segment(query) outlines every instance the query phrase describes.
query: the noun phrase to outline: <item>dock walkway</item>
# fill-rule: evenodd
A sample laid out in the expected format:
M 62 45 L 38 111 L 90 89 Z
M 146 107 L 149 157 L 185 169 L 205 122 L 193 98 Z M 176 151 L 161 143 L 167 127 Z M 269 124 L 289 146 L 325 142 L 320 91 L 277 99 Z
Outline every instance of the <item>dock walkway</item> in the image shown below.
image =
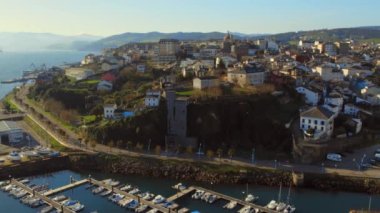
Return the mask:
M 269 209 L 259 205 L 247 202 L 244 201 L 233 197 L 216 192 L 211 190 L 200 187 L 193 186 L 193 188 L 197 190 L 201 190 L 207 192 L 208 192 L 215 195 L 219 197 L 219 199 L 223 199 L 229 201 L 234 201 L 238 203 L 240 205 L 245 206 L 249 206 L 253 208 L 259 209 L 261 212 L 272 213 L 279 213 L 278 211 L 272 210 Z
M 84 180 L 76 181 L 72 182 L 71 184 L 65 185 L 61 187 L 54 189 L 48 191 L 43 194 L 45 196 L 50 196 L 67 190 L 71 189 L 89 182 L 89 180 L 87 179 L 82 179 Z
M 26 185 L 23 184 L 14 179 L 11 179 L 11 184 L 13 184 L 25 190 L 29 193 L 39 198 L 43 201 L 49 205 L 50 205 L 55 208 L 60 210 L 64 213 L 74 213 L 76 212 L 66 207 L 44 195 L 37 192 Z

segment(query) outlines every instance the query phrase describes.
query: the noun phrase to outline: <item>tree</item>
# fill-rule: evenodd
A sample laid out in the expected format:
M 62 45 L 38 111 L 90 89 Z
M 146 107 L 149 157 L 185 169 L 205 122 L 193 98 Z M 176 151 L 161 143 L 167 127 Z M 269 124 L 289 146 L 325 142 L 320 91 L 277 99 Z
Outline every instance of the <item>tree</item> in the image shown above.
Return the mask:
M 123 144 L 123 141 L 121 140 L 119 140 L 116 142 L 116 146 L 119 148 L 121 148 Z
M 133 145 L 133 142 L 132 141 L 128 141 L 127 144 L 127 149 L 130 150 Z
M 214 151 L 212 150 L 207 150 L 206 154 L 208 158 L 213 158 L 214 156 Z
M 221 159 L 222 154 L 223 156 L 223 149 L 222 148 L 218 148 L 217 150 L 217 154 L 220 161 Z
M 161 153 L 161 146 L 159 145 L 158 144 L 155 148 L 155 153 L 156 155 L 160 155 Z
M 136 150 L 141 151 L 143 150 L 144 146 L 143 144 L 138 142 L 136 145 Z
M 113 140 L 112 140 L 108 142 L 108 145 L 110 149 L 109 150 L 111 153 L 113 146 L 114 148 L 115 144 Z
M 92 149 L 96 149 L 95 148 L 97 144 L 95 141 L 91 141 L 90 145 Z
M 234 148 L 230 148 L 228 151 L 228 157 L 229 155 L 231 162 L 232 160 L 232 158 L 235 153 L 235 149 Z
M 186 153 L 190 155 L 193 154 L 194 150 L 195 149 L 191 146 L 187 146 L 186 149 Z

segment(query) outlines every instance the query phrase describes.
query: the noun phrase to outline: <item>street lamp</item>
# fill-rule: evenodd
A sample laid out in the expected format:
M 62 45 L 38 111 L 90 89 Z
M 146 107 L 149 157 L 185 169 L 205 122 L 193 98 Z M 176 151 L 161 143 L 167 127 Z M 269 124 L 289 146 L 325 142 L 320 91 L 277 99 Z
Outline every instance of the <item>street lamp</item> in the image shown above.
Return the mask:
M 251 159 L 253 165 L 255 162 L 255 148 L 252 149 L 252 154 Z
M 274 160 L 275 165 L 275 169 L 277 169 L 277 159 Z

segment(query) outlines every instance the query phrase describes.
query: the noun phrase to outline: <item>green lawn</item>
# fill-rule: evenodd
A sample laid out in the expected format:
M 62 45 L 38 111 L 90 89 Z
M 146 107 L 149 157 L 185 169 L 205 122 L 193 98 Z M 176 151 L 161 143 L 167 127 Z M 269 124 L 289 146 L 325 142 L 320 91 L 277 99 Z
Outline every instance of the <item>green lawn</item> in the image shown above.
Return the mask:
M 96 115 L 86 115 L 88 116 L 84 116 L 82 117 L 85 124 L 90 124 L 96 121 Z
M 51 148 L 60 151 L 66 151 L 69 149 L 62 145 L 54 138 L 49 134 L 42 128 L 29 117 L 27 115 L 24 119 L 25 123 L 26 123 L 43 139 L 51 145 Z
M 11 101 L 12 95 L 12 94 L 8 95 L 3 99 L 3 104 L 5 108 L 13 112 L 19 112 L 19 110 L 15 104 Z
M 176 95 L 181 96 L 187 96 L 187 97 L 191 96 L 194 92 L 194 90 L 188 90 L 184 91 L 180 91 L 176 92 Z

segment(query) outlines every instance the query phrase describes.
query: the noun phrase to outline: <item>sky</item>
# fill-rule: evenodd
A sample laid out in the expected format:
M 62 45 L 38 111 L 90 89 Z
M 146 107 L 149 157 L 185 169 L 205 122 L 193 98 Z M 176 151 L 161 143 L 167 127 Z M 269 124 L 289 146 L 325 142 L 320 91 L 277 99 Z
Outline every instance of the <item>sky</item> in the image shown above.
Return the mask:
M 46 32 L 67 35 L 87 34 L 105 36 L 129 32 L 149 32 L 153 31 L 166 32 L 208 32 L 217 31 L 224 32 L 228 31 L 246 33 L 275 33 L 314 29 L 380 25 L 380 0 L 0 0 L 0 32 Z

